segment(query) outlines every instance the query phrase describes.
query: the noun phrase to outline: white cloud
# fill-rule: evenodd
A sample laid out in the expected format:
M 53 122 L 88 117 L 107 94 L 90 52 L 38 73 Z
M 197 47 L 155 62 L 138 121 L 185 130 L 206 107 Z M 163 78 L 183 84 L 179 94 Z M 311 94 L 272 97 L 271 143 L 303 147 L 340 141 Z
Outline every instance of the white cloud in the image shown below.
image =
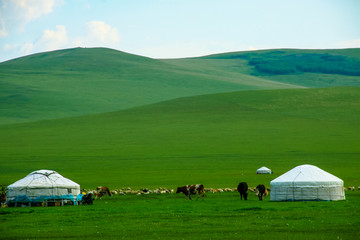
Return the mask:
M 31 53 L 34 47 L 35 46 L 31 43 L 26 43 L 20 46 L 20 51 L 25 55 L 27 55 Z
M 103 22 L 99 21 L 93 21 L 86 24 L 85 31 L 83 35 L 75 36 L 68 36 L 66 27 L 62 25 L 55 26 L 55 29 L 48 29 L 44 30 L 39 40 L 32 42 L 16 43 L 18 44 L 9 43 L 4 45 L 2 49 L 6 54 L 10 54 L 18 56 L 22 56 L 27 55 L 34 53 L 61 49 L 73 47 L 101 47 L 118 48 L 120 41 L 120 36 L 117 29 Z
M 88 37 L 89 41 L 92 42 L 108 45 L 117 45 L 120 41 L 120 36 L 117 29 L 113 27 L 112 27 L 104 22 L 100 21 L 92 21 L 87 23 Z
M 42 36 L 38 42 L 36 42 L 35 47 L 41 51 L 45 51 L 56 50 L 65 47 L 67 43 L 67 34 L 65 26 L 58 25 L 57 27 L 56 25 L 56 30 L 46 30 L 44 31 Z
M 344 41 L 337 44 L 337 47 L 342 48 L 360 48 L 360 39 L 354 39 L 352 40 Z
M 251 46 L 248 48 L 248 50 L 253 51 L 260 50 L 258 48 Z
M 52 12 L 56 2 L 62 1 L 60 0 L 0 0 L 0 37 L 4 37 L 8 36 L 9 32 L 14 30 L 18 31 L 22 31 L 25 26 L 29 22 L 42 16 L 48 14 Z
M 10 51 L 16 49 L 18 46 L 18 44 L 6 44 L 3 46 L 3 50 L 6 51 Z
M 9 53 L 14 54 L 14 57 L 28 55 L 32 53 L 34 46 L 32 43 L 27 43 L 23 44 L 5 44 L 2 49 L 3 49 L 3 53 Z
M 7 33 L 4 19 L 1 18 L 1 14 L 0 17 L 0 39 L 1 37 L 5 37 L 8 35 L 8 31 Z
M 10 0 L 15 6 L 15 7 L 19 13 L 21 13 L 22 18 L 27 22 L 40 17 L 40 16 L 51 13 L 54 5 L 55 4 L 55 0 Z
M 117 28 L 111 26 L 101 21 L 92 21 L 85 24 L 85 32 L 82 36 L 74 37 L 71 42 L 72 46 L 83 47 L 101 47 L 118 48 L 121 38 Z
M 86 47 L 86 43 L 84 39 L 85 38 L 80 37 L 76 37 L 76 38 L 72 40 L 72 45 L 76 47 Z
M 12 52 L 18 55 L 22 56 L 37 52 L 49 51 L 67 47 L 68 40 L 67 39 L 67 34 L 65 26 L 58 25 L 55 30 L 44 30 L 42 36 L 37 42 L 33 43 L 29 42 L 21 44 L 6 44 L 2 47 L 4 52 Z

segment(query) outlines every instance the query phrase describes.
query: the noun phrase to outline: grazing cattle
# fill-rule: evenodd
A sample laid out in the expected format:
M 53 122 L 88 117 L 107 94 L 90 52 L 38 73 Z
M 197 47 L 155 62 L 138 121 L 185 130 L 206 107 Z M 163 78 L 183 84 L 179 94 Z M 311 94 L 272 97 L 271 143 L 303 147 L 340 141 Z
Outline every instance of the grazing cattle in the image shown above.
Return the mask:
M 80 200 L 80 204 L 84 204 L 82 205 L 86 204 L 91 205 L 93 204 L 93 200 L 94 200 L 92 197 L 93 194 L 90 192 L 88 193 L 82 197 L 81 202 Z
M 264 198 L 267 194 L 267 191 L 264 185 L 259 185 L 256 187 L 258 198 L 259 196 L 259 200 L 263 200 L 263 196 Z
M 107 194 L 110 196 L 111 196 L 111 193 L 108 187 L 99 186 L 98 188 L 97 186 L 97 194 L 96 192 L 95 196 L 101 199 L 101 197 Z
M 237 189 L 240 194 L 241 199 L 241 201 L 244 196 L 244 200 L 247 200 L 247 196 L 248 186 L 246 182 L 242 182 L 238 185 Z
M 348 190 L 353 191 L 355 190 L 355 187 L 354 186 L 350 186 L 349 188 L 348 186 Z
M 5 205 L 6 201 L 6 195 L 5 188 L 3 187 L 1 188 L 0 197 L 0 206 Z
M 192 200 L 190 196 L 191 195 L 197 195 L 197 201 L 201 196 L 204 200 L 205 195 L 206 197 L 203 184 L 197 184 L 195 185 L 187 185 L 182 187 L 178 187 L 176 193 L 184 193 L 186 197 L 186 200 L 188 197 L 191 201 Z

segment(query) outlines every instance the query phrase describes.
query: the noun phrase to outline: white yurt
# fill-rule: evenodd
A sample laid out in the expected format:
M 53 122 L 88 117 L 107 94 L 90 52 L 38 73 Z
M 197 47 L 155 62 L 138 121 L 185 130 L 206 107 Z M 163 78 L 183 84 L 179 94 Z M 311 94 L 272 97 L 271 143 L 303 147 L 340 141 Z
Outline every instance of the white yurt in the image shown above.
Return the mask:
M 41 202 L 47 202 L 52 199 L 54 202 L 58 202 L 66 200 L 76 201 L 76 197 L 80 192 L 80 185 L 64 177 L 55 171 L 49 170 L 39 170 L 30 173 L 25 177 L 8 186 L 6 195 L 7 197 L 7 202 L 11 203 L 24 202 L 32 203 Z
M 260 168 L 258 169 L 257 169 L 256 173 L 259 174 L 272 174 L 272 173 L 271 169 L 268 168 L 264 166 Z
M 271 187 L 270 198 L 271 201 L 310 201 L 323 200 L 327 201 L 344 200 L 345 198 L 343 185 L 343 181 L 337 177 L 313 165 L 302 165 L 294 168 L 270 182 Z

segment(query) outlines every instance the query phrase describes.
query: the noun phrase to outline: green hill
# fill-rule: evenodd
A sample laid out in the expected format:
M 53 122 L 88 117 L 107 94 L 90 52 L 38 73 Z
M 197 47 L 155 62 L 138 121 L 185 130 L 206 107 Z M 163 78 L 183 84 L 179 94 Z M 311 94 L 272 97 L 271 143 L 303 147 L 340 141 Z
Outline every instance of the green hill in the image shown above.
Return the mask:
M 359 183 L 358 168 L 360 137 L 360 87 L 343 87 L 341 88 L 265 90 L 224 93 L 176 99 L 142 107 L 102 114 L 71 118 L 0 126 L 0 183 L 7 185 L 35 169 L 54 169 L 78 182 L 84 187 L 94 187 L 100 184 L 116 187 L 130 186 L 137 187 L 175 186 L 179 184 L 196 183 L 200 182 L 210 186 L 233 186 L 245 177 L 251 186 L 261 182 L 266 183 L 275 177 L 300 164 L 314 164 L 344 179 L 346 185 L 355 185 Z M 256 176 L 255 170 L 264 165 L 274 170 L 274 176 Z
M 172 60 L 168 59 L 158 60 L 129 54 L 114 50 L 102 48 L 77 48 L 36 54 L 0 63 L 0 124 L 7 124 L 76 116 L 120 110 L 177 98 L 198 95 L 233 91 L 311 87 L 360 86 L 359 70 L 360 54 L 360 49 L 328 50 L 295 50 L 287 49 L 228 53 L 197 58 L 178 59 Z
M 231 61 L 233 62 L 233 70 L 241 69 L 243 71 L 244 64 L 252 69 L 246 72 L 254 76 L 261 77 L 270 80 L 286 83 L 299 85 L 307 87 L 323 87 L 346 86 L 360 86 L 360 48 L 355 49 L 319 50 L 282 49 L 274 50 L 266 50 L 246 52 L 236 52 L 212 55 L 204 57 L 204 59 Z
M 68 117 L 119 110 L 128 108 L 181 97 L 212 93 L 254 89 L 292 88 L 297 86 L 270 81 L 240 73 L 234 73 L 228 74 L 224 71 L 214 74 L 202 65 L 189 67 L 174 65 L 165 60 L 157 60 L 133 55 L 109 49 L 99 48 L 88 49 L 76 48 L 32 55 L 9 61 L 0 64 L 0 123 L 2 124 Z

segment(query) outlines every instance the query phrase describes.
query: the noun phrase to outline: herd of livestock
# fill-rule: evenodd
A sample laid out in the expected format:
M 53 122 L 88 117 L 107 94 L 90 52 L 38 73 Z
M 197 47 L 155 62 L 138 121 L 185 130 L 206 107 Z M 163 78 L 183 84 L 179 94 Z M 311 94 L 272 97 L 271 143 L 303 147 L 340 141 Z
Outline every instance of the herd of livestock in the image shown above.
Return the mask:
M 248 191 L 254 193 L 261 200 L 268 195 L 268 193 L 271 189 L 267 188 L 261 184 L 254 188 L 248 187 L 247 182 L 240 182 L 237 188 L 204 188 L 203 184 L 188 185 L 182 186 L 177 188 L 176 193 L 173 189 L 163 188 L 161 187 L 153 190 L 146 188 L 138 190 L 134 190 L 129 187 L 120 189 L 117 189 L 110 191 L 109 187 L 99 186 L 96 190 L 82 189 L 81 193 L 77 196 L 77 200 L 78 204 L 93 204 L 93 200 L 97 199 L 101 199 L 105 195 L 111 196 L 114 195 L 139 195 L 156 194 L 179 193 L 183 193 L 187 199 L 192 200 L 191 195 L 196 195 L 197 199 L 206 197 L 206 193 L 212 193 L 233 192 L 237 191 L 240 195 L 241 200 L 247 200 L 248 196 Z M 6 202 L 6 196 L 5 189 L 3 186 L 0 192 L 0 202 L 3 207 Z M 351 186 L 344 190 L 354 191 L 355 187 Z M 360 185 L 358 189 L 360 192 Z
M 240 193 L 241 199 L 243 198 L 247 201 L 248 191 L 255 192 L 261 201 L 267 194 L 269 189 L 266 189 L 264 185 L 259 185 L 255 188 L 248 188 L 248 186 L 245 182 L 241 182 L 237 188 L 204 188 L 204 184 L 187 185 L 177 188 L 176 193 L 173 189 L 163 188 L 161 187 L 153 190 L 145 188 L 138 190 L 132 190 L 130 187 L 121 189 L 117 189 L 110 191 L 109 187 L 101 186 L 97 187 L 96 190 L 82 189 L 80 194 L 76 196 L 77 204 L 93 204 L 93 200 L 97 199 L 101 199 L 105 195 L 111 196 L 114 195 L 136 195 L 159 194 L 164 194 L 183 193 L 186 197 L 186 199 L 192 200 L 191 195 L 196 195 L 197 199 L 206 197 L 206 193 L 211 193 L 232 192 L 237 191 Z M 3 207 L 6 202 L 6 192 L 4 186 L 0 192 L 0 198 L 1 204 Z
M 183 193 L 187 199 L 192 200 L 191 195 L 196 195 L 197 199 L 206 197 L 206 192 L 216 193 L 219 192 L 230 192 L 239 191 L 241 199 L 247 200 L 248 195 L 248 191 L 254 192 L 259 198 L 259 200 L 263 200 L 263 197 L 265 197 L 271 189 L 266 189 L 264 185 L 259 185 L 255 188 L 249 188 L 246 182 L 241 182 L 236 189 L 230 188 L 216 188 L 218 189 L 210 188 L 204 188 L 203 184 L 188 185 L 182 186 L 177 188 L 176 193 Z M 109 187 L 100 186 L 95 190 L 85 190 L 85 188 L 78 198 L 83 199 L 82 202 L 84 204 L 92 204 L 92 201 L 97 198 L 101 199 L 102 196 L 107 195 L 109 196 L 114 195 L 131 195 L 154 194 L 159 194 L 172 193 L 176 192 L 172 189 L 162 188 L 158 188 L 154 190 L 145 189 L 137 190 L 133 190 L 130 188 L 126 188 L 118 190 L 114 190 L 110 191 Z
M 95 190 L 83 190 L 92 196 L 99 199 L 105 195 L 132 195 L 155 194 L 178 193 L 183 193 L 187 199 L 191 200 L 191 195 L 196 195 L 197 199 L 206 197 L 206 193 L 210 193 L 233 192 L 238 191 L 240 195 L 241 200 L 247 200 L 248 195 L 248 191 L 254 193 L 261 200 L 268 195 L 268 192 L 272 190 L 263 186 L 265 185 L 260 184 L 255 188 L 248 187 L 247 182 L 240 182 L 237 188 L 204 188 L 203 184 L 189 185 L 182 186 L 177 188 L 176 192 L 172 189 L 163 188 L 159 188 L 152 190 L 146 188 L 138 190 L 133 190 L 129 188 L 118 189 L 110 191 L 108 187 L 104 187 L 100 186 Z M 355 191 L 355 187 L 351 186 L 343 190 Z M 358 189 L 360 192 L 360 185 Z

